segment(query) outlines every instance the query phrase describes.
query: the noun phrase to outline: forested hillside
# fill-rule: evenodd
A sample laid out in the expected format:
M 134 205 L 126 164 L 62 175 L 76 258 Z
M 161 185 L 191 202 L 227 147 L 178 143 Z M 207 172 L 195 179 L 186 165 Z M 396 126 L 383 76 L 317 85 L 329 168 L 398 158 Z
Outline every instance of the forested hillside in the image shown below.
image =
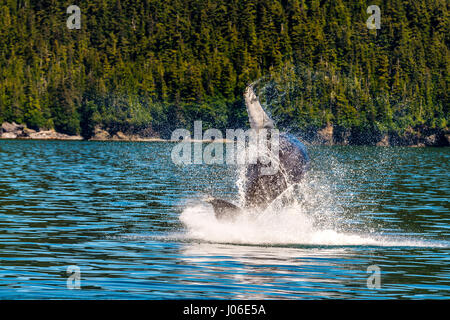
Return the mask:
M 449 122 L 449 70 L 450 66 L 448 1 L 444 0 L 327 1 L 307 0 L 78 0 L 62 1 L 0 0 L 0 121 L 23 123 L 30 128 L 52 128 L 63 133 L 91 136 L 96 125 L 111 131 L 138 132 L 142 134 L 168 136 L 175 127 L 191 128 L 194 120 L 203 120 L 204 124 L 221 129 L 243 126 L 247 121 L 242 96 L 246 84 L 262 78 L 258 85 L 261 97 L 280 124 L 294 131 L 313 133 L 331 124 L 338 130 L 375 136 L 387 133 L 401 135 L 412 130 L 432 130 L 443 133 Z M 366 25 L 368 6 L 373 4 L 381 7 L 381 30 L 369 30 Z M 81 29 L 68 30 L 66 23 L 69 16 L 65 11 L 73 3 L 81 8 Z

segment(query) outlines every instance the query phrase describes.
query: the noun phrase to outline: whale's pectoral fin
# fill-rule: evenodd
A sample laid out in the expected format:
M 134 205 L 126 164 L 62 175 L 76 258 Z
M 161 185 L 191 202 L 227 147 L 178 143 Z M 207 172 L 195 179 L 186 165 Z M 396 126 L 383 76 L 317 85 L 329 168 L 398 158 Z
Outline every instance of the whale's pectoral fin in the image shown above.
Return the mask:
M 206 200 L 206 201 L 212 205 L 217 219 L 222 220 L 227 219 L 225 220 L 230 220 L 234 219 L 237 215 L 241 213 L 241 209 L 235 205 L 224 200 L 212 198 L 211 198 Z
M 267 114 L 262 107 L 253 89 L 252 85 L 248 85 L 244 94 L 244 98 L 249 118 L 251 128 L 257 130 L 265 128 L 266 129 L 273 129 L 274 125 L 273 121 Z

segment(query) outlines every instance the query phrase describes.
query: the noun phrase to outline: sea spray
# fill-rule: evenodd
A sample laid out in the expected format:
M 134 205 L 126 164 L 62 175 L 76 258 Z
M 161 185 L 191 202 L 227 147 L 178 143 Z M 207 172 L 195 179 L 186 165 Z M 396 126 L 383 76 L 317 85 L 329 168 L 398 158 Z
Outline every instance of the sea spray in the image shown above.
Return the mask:
M 205 204 L 199 204 L 185 208 L 181 215 L 180 219 L 186 228 L 185 239 L 217 243 L 228 243 L 250 245 L 293 245 L 322 246 L 406 246 L 429 247 L 448 247 L 448 244 L 402 237 L 390 237 L 377 234 L 361 234 L 337 231 L 332 229 L 320 228 L 311 217 L 292 208 L 286 208 L 280 212 L 268 211 L 257 213 L 250 211 L 245 212 L 233 221 L 221 221 L 216 219 L 212 208 Z
M 446 247 L 449 243 L 439 243 L 418 238 L 409 238 L 402 236 L 400 231 L 399 236 L 381 234 L 381 228 L 376 221 L 371 221 L 370 216 L 360 214 L 361 210 L 370 211 L 373 200 L 356 198 L 352 188 L 362 188 L 354 181 L 348 181 L 348 174 L 357 179 L 358 175 L 347 163 L 334 155 L 330 149 L 330 154 L 325 155 L 329 162 L 319 164 L 313 160 L 312 168 L 305 176 L 301 183 L 290 186 L 263 211 L 243 210 L 242 214 L 232 221 L 221 221 L 216 218 L 212 207 L 205 202 L 198 201 L 194 203 L 186 204 L 179 218 L 184 227 L 182 237 L 189 242 L 193 240 L 217 243 L 249 244 L 258 245 L 274 245 L 351 246 L 391 246 Z M 243 208 L 245 201 L 245 167 L 237 167 L 235 174 L 237 193 L 233 202 Z M 376 162 L 370 170 L 377 170 Z M 367 204 L 367 208 L 360 204 L 362 200 Z M 348 186 L 343 189 L 342 185 Z

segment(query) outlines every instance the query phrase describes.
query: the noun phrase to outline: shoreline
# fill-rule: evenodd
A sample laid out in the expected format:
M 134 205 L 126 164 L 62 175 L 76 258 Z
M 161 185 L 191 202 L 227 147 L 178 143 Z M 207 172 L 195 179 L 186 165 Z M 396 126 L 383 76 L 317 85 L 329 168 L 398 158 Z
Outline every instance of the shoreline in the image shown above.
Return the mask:
M 167 139 L 157 138 L 144 138 L 122 139 L 86 139 L 80 136 L 70 136 L 67 138 L 59 138 L 49 137 L 41 138 L 19 137 L 13 138 L 0 136 L 0 141 L 16 141 L 20 140 L 27 141 L 68 141 L 101 142 L 154 142 L 177 143 L 181 142 L 181 140 L 175 141 Z M 331 144 L 329 143 L 325 143 L 309 142 L 302 139 L 300 140 L 307 146 L 361 146 L 384 147 L 397 147 L 420 148 L 430 147 L 433 148 L 442 148 L 449 147 L 449 145 L 427 145 L 422 143 L 416 144 L 369 144 L 363 144 L 335 143 Z M 233 143 L 225 139 L 213 140 L 195 140 L 190 140 L 185 141 L 194 143 L 196 142 L 207 143 Z
M 367 146 L 390 147 L 446 147 L 450 146 L 450 133 L 449 129 L 440 131 L 432 130 L 427 135 L 418 131 L 408 130 L 404 136 L 400 136 L 393 134 L 384 134 L 377 137 L 370 137 L 371 142 L 363 143 L 353 136 L 351 130 L 347 129 L 336 130 L 336 128 L 330 125 L 309 136 L 297 136 L 305 145 L 312 146 Z M 95 128 L 93 137 L 87 139 L 79 135 L 69 135 L 57 132 L 54 129 L 37 131 L 15 123 L 4 122 L 0 127 L 0 140 L 42 140 L 65 141 L 95 141 L 106 142 L 110 141 L 135 142 L 166 142 L 177 143 L 183 140 L 175 141 L 158 137 L 143 137 L 136 134 L 126 134 L 119 131 L 113 134 L 98 127 Z M 226 139 L 206 140 L 201 140 L 189 139 L 185 142 L 220 143 L 231 143 L 232 141 Z

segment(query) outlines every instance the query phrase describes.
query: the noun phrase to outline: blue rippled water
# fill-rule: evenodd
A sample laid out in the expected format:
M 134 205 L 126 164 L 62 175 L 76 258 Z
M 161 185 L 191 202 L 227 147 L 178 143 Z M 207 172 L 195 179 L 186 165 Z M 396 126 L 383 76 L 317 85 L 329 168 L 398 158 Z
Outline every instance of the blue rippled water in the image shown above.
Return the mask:
M 350 298 L 359 299 L 450 298 L 450 148 L 320 147 L 310 147 L 312 169 L 301 186 L 298 205 L 288 210 L 274 210 L 254 219 L 244 217 L 233 224 L 215 220 L 212 210 L 203 200 L 205 196 L 211 195 L 239 202 L 239 168 L 216 165 L 175 166 L 170 159 L 171 143 L 47 141 L 3 141 L 0 145 L 0 299 L 171 299 L 194 298 L 248 299 Z M 67 266 L 79 267 L 80 289 L 69 289 Z M 368 266 L 380 268 L 379 287 L 368 286 Z

